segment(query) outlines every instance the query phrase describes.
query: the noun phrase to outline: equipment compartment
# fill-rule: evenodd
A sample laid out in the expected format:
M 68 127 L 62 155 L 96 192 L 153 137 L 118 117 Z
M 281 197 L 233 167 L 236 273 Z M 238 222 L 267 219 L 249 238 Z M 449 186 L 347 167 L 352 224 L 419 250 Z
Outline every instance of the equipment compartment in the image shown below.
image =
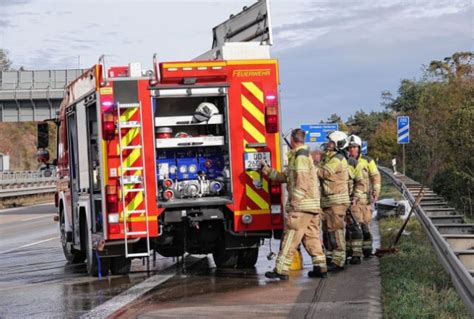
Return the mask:
M 226 95 L 219 96 L 179 97 L 159 97 L 154 99 L 156 136 L 155 140 L 159 202 L 161 207 L 188 207 L 193 205 L 200 206 L 214 205 L 231 202 L 230 153 L 227 128 L 227 118 Z

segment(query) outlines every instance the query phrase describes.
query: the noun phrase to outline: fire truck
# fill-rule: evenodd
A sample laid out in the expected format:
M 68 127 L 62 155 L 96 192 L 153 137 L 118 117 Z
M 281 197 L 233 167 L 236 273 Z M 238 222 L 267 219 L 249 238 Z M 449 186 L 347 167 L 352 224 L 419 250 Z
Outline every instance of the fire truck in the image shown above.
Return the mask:
M 260 245 L 264 239 L 279 235 L 283 226 L 282 188 L 261 175 L 258 165 L 262 159 L 277 169 L 281 168 L 280 114 L 278 62 L 269 56 L 272 42 L 268 1 L 259 1 L 213 29 L 214 36 L 212 49 L 193 60 L 182 62 L 159 62 L 153 57 L 153 71 L 143 71 L 140 64 L 106 67 L 104 58 L 67 86 L 57 119 L 57 185 L 56 202 L 62 247 L 67 260 L 72 263 L 86 262 L 90 275 L 125 274 L 130 272 L 132 258 L 148 258 L 154 251 L 165 257 L 180 256 L 184 254 L 212 254 L 217 267 L 249 268 L 256 264 Z

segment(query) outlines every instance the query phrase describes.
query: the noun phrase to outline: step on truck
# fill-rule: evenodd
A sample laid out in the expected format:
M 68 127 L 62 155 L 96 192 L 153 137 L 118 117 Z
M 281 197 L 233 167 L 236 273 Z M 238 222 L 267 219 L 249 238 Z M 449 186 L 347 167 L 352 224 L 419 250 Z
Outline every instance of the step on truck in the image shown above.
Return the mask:
M 155 252 L 165 257 L 180 256 L 184 254 L 212 254 L 217 267 L 253 268 L 257 261 L 259 247 L 265 239 L 279 235 L 283 226 L 282 189 L 260 174 L 258 162 L 264 160 L 277 169 L 281 168 L 280 120 L 278 62 L 270 58 L 271 32 L 268 2 L 259 1 L 213 29 L 213 45 L 211 50 L 191 61 L 179 62 L 159 62 L 153 57 L 153 70 L 143 71 L 139 63 L 105 68 L 104 58 L 67 86 L 57 120 L 57 191 L 55 200 L 57 208 L 61 242 L 66 259 L 73 264 L 87 261 L 88 272 L 93 275 L 129 274 L 132 258 L 149 258 Z M 39 127 L 38 146 L 47 147 L 47 133 Z

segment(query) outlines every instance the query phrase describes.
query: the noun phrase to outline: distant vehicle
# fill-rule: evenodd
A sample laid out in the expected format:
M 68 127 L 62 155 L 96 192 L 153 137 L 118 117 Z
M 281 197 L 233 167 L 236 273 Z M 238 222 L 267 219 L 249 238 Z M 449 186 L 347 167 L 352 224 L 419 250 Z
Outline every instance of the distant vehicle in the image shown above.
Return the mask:
M 87 261 L 88 272 L 93 275 L 103 274 L 125 274 L 130 271 L 131 259 L 149 257 L 153 249 L 163 256 L 179 256 L 186 252 L 200 254 L 212 253 L 217 267 L 254 267 L 262 239 L 279 235 L 283 226 L 282 185 L 273 185 L 260 174 L 258 164 L 261 158 L 281 170 L 279 85 L 277 60 L 270 59 L 271 29 L 266 1 L 260 1 L 214 29 L 213 49 L 192 61 L 158 63 L 154 57 L 154 71 L 143 72 L 139 63 L 106 68 L 102 60 L 66 87 L 58 118 L 58 174 L 56 201 L 63 250 L 68 261 L 75 263 Z M 47 135 L 41 140 L 44 146 Z

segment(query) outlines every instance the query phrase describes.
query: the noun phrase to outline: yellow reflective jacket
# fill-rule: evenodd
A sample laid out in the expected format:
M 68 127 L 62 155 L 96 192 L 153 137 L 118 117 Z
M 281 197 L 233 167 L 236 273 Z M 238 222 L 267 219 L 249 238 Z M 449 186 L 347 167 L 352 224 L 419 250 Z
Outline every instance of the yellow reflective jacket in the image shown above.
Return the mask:
M 361 155 L 357 160 L 357 164 L 354 171 L 354 187 L 353 196 L 355 196 L 361 204 L 371 204 L 372 200 L 372 190 L 377 198 L 380 194 L 381 182 L 381 177 L 376 164 L 374 160 L 367 156 Z
M 318 175 L 320 179 L 322 187 L 321 204 L 322 207 L 328 207 L 340 204 L 350 204 L 349 192 L 350 174 L 347 160 L 343 154 L 331 151 L 326 153 L 323 160 L 319 165 Z
M 317 177 L 317 169 L 314 165 L 312 160 L 309 155 L 309 148 L 305 145 L 301 146 L 288 152 L 288 167 L 282 173 L 272 169 L 268 172 L 270 180 L 282 183 L 287 183 L 288 197 L 286 205 L 286 211 L 300 212 L 317 213 L 321 212 L 320 197 L 320 188 L 319 181 Z

